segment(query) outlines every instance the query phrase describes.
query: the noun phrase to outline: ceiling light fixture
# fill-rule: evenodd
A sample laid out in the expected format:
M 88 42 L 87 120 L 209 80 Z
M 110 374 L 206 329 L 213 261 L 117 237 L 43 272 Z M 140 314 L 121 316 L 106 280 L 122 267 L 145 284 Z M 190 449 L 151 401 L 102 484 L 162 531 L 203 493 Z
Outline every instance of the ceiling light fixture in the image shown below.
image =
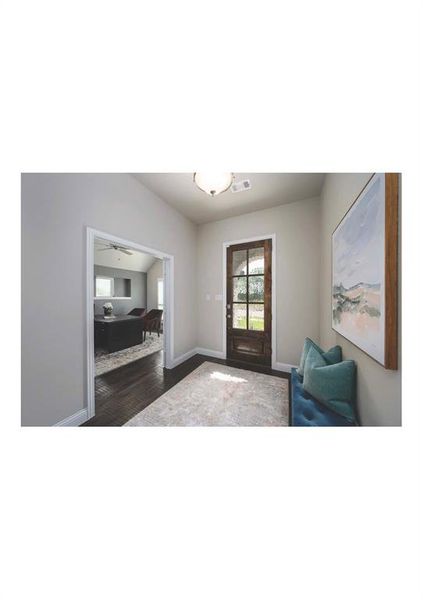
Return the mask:
M 197 185 L 199 189 L 212 196 L 225 192 L 229 189 L 234 179 L 234 173 L 215 173 L 195 172 L 193 178 L 194 183 Z

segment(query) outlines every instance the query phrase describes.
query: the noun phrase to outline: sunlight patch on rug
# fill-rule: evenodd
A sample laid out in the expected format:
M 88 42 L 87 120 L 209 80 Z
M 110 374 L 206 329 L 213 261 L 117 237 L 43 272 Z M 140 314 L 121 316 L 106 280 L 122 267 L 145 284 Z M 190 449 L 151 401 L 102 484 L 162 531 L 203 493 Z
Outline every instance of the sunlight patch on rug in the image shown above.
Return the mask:
M 240 377 L 235 377 L 235 376 L 220 372 L 216 371 L 215 371 L 209 376 L 213 379 L 217 379 L 221 381 L 228 381 L 241 383 L 242 382 L 247 382 L 247 380 Z

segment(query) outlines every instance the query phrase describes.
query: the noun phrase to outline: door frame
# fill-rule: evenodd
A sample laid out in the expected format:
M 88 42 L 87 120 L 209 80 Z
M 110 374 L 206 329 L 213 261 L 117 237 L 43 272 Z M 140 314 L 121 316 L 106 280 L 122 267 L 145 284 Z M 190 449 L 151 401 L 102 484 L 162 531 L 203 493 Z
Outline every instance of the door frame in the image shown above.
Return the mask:
M 164 302 L 164 324 L 163 328 L 164 344 L 163 348 L 164 356 L 164 368 L 172 369 L 174 361 L 174 256 L 116 236 L 87 226 L 86 231 L 86 350 L 86 387 L 88 420 L 95 415 L 95 365 L 94 342 L 94 239 L 100 238 L 153 256 L 163 260 Z
M 276 369 L 277 359 L 276 316 L 277 318 L 276 304 L 276 233 L 263 235 L 223 242 L 223 255 L 222 259 L 223 269 L 223 308 L 222 312 L 223 318 L 223 358 L 227 359 L 227 328 L 226 323 L 227 287 L 226 283 L 227 275 L 227 247 L 234 245 L 270 239 L 272 240 L 272 297 L 271 301 L 272 313 L 272 325 L 271 329 L 272 341 L 272 352 L 271 365 L 272 369 Z

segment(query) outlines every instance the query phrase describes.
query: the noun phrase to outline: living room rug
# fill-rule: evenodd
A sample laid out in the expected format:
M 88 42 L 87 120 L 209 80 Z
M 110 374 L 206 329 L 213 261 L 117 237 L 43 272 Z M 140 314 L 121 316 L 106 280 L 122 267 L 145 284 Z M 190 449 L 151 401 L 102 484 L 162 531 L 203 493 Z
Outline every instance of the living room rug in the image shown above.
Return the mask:
M 124 425 L 127 426 L 289 426 L 289 395 L 287 379 L 254 372 L 209 362 L 205 362 Z
M 146 340 L 141 344 L 112 353 L 108 353 L 100 350 L 95 352 L 95 374 L 98 376 L 127 364 L 153 353 L 162 350 L 163 346 L 163 336 L 158 337 L 156 332 L 151 334 L 147 333 Z

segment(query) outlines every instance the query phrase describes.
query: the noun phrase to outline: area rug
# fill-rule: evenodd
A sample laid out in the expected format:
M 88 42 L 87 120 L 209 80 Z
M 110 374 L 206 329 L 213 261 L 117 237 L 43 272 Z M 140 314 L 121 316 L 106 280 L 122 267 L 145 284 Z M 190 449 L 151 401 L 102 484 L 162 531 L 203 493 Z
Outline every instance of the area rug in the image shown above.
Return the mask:
M 132 362 L 155 352 L 162 350 L 163 346 L 163 336 L 158 337 L 157 333 L 147 334 L 146 340 L 141 344 L 124 349 L 120 351 L 109 354 L 103 351 L 96 351 L 95 360 L 95 370 L 96 376 L 98 376 Z
M 288 381 L 282 378 L 208 362 L 205 362 L 124 425 L 127 426 L 289 426 L 289 400 Z

